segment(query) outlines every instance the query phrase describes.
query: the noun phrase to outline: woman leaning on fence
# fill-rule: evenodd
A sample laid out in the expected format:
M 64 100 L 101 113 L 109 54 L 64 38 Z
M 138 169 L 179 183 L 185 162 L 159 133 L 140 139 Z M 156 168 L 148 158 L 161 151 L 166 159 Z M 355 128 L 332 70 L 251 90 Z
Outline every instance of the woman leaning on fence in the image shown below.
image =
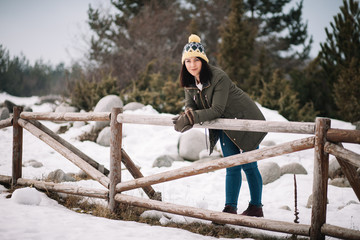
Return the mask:
M 175 130 L 180 132 L 184 132 L 192 128 L 194 124 L 219 118 L 240 119 L 265 120 L 263 115 L 252 99 L 242 90 L 235 85 L 229 78 L 225 72 L 218 68 L 208 64 L 208 59 L 200 39 L 197 35 L 192 34 L 189 38 L 189 42 L 184 47 L 182 55 L 182 69 L 180 75 L 180 83 L 185 91 L 185 112 L 174 118 L 173 119 Z M 224 212 L 237 214 L 237 205 L 242 181 L 241 174 L 241 169 L 243 169 L 246 175 L 250 191 L 251 197 L 248 208 L 241 214 L 249 216 L 263 217 L 262 204 L 262 178 L 257 166 L 257 162 L 253 162 L 226 169 L 226 178 L 225 189 L 226 195 Z M 267 133 L 259 132 L 234 131 L 224 130 L 217 130 L 209 129 L 210 155 L 216 143 L 220 139 L 221 146 L 224 157 L 256 149 Z

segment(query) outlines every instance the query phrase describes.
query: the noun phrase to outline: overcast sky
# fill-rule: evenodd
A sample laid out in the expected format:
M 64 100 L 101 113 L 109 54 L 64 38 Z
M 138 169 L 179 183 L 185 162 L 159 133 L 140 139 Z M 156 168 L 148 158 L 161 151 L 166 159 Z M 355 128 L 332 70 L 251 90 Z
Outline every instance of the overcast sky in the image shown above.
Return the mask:
M 110 0 L 63 0 L 59 1 L 51 0 L 0 0 L 0 44 L 10 51 L 11 56 L 19 56 L 21 51 L 32 64 L 37 60 L 41 59 L 46 63 L 57 64 L 64 61 L 68 65 L 74 60 L 79 59 L 88 48 L 84 40 L 84 35 L 89 34 L 89 28 L 87 24 L 87 11 L 89 4 L 96 7 L 101 6 L 106 9 L 110 4 Z M 312 46 L 312 56 L 316 55 L 320 48 L 319 43 L 325 41 L 326 37 L 324 28 L 330 26 L 329 23 L 333 20 L 333 16 L 340 12 L 339 8 L 342 4 L 343 0 L 304 0 L 303 18 L 308 21 L 308 32 L 313 36 L 314 42 Z

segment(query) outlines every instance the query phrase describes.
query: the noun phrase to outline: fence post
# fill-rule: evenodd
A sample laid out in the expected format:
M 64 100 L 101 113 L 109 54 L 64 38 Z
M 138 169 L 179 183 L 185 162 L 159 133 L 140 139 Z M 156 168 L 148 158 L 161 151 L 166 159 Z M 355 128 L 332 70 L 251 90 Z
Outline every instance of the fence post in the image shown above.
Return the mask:
M 328 178 L 329 156 L 324 150 L 324 146 L 326 141 L 326 133 L 330 126 L 330 119 L 322 118 L 316 118 L 315 131 L 314 159 L 314 172 L 312 200 L 313 200 L 312 208 L 312 212 L 310 234 L 310 239 L 317 240 L 325 239 L 325 235 L 321 234 L 321 229 L 322 225 L 326 223 L 326 212 L 327 196 Z
M 122 112 L 122 108 L 113 108 L 111 112 L 110 126 L 111 130 L 110 141 L 110 172 L 109 176 L 110 180 L 109 189 L 109 206 L 110 210 L 114 212 L 119 204 L 115 201 L 116 189 L 116 185 L 121 182 L 121 163 L 122 155 L 121 157 L 122 134 L 122 123 L 117 122 L 117 115 Z
M 13 109 L 13 143 L 12 164 L 12 187 L 16 185 L 17 183 L 17 179 L 21 178 L 22 176 L 22 155 L 23 135 L 23 131 L 22 127 L 18 125 L 18 119 L 20 118 L 20 114 L 23 110 L 23 107 L 19 106 L 15 106 Z

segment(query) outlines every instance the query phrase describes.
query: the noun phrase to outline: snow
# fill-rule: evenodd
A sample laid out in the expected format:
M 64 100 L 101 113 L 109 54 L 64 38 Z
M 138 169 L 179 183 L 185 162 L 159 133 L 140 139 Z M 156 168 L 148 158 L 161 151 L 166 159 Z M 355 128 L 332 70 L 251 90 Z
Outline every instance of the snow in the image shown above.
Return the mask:
M 146 224 L 128 221 L 112 220 L 79 213 L 67 209 L 34 188 L 26 188 L 18 189 L 13 193 L 11 198 L 5 198 L 9 194 L 6 188 L 0 185 L 0 239 L 80 239 L 138 239 L 215 239 L 215 238 L 196 234 L 180 229 L 158 226 L 151 226 Z M 177 154 L 177 143 L 181 134 L 175 131 L 172 127 L 128 124 L 123 124 L 123 147 L 135 164 L 141 167 L 140 171 L 146 176 L 191 165 L 191 162 L 182 161 L 175 161 L 170 168 L 153 168 L 152 164 L 157 157 L 166 154 L 173 155 Z M 163 201 L 188 206 L 218 211 L 222 210 L 224 206 L 224 197 L 225 169 L 160 184 L 152 185 L 155 190 L 162 193 Z M 23 167 L 22 174 L 24 178 L 33 179 L 44 179 L 52 170 L 61 169 L 65 172 L 78 173 L 80 169 L 43 142 L 24 129 L 23 136 L 23 163 L 31 160 L 35 160 L 43 164 L 41 168 Z M 283 175 L 280 179 L 263 186 L 263 207 L 265 218 L 269 219 L 294 222 L 294 188 L 293 175 Z M 341 188 L 329 185 L 328 190 L 327 223 L 360 231 L 360 206 L 359 201 L 351 188 Z M 268 161 L 276 162 L 280 166 L 294 162 L 302 164 L 309 174 L 296 176 L 298 195 L 297 202 L 300 224 L 311 224 L 311 209 L 306 207 L 308 199 L 312 192 L 314 150 L 308 150 L 259 161 L 259 164 Z M 92 158 L 109 169 L 110 155 L 109 147 L 104 147 L 89 141 L 80 142 L 77 137 L 93 128 L 94 122 L 90 122 L 86 125 L 81 127 L 73 127 L 60 136 Z M 12 176 L 12 127 L 0 129 L 0 175 Z M 7 99 L 15 103 L 30 107 L 37 112 L 44 112 L 53 111 L 54 106 L 50 104 L 37 105 L 38 97 L 21 98 L 12 96 L 5 93 L 0 93 L 0 103 Z M 201 222 L 210 224 L 209 221 L 191 218 L 150 210 L 143 213 L 143 217 L 153 217 L 159 219 L 162 224 L 166 224 L 170 222 L 182 223 Z M 269 133 L 264 140 L 278 144 L 309 136 L 300 134 Z M 250 195 L 246 180 L 241 189 L 238 206 L 238 212 L 242 212 L 247 207 Z M 276 121 L 288 121 L 276 111 L 265 108 L 259 105 L 267 120 Z M 104 187 L 94 180 L 83 180 L 78 182 L 69 182 L 65 183 L 84 187 L 104 189 Z M 160 114 L 149 105 L 141 109 L 133 111 L 125 111 L 125 114 Z M 349 123 L 333 119 L 331 123 L 333 128 L 356 129 Z M 276 236 L 288 236 L 286 234 L 246 228 L 247 231 L 259 232 Z M 130 195 L 147 198 L 146 194 L 140 189 L 125 192 Z M 59 129 L 60 124 L 43 120 L 43 124 L 54 131 Z M 344 144 L 345 148 L 360 153 L 360 145 L 350 144 Z M 127 170 L 122 170 L 122 181 L 134 179 Z M 292 211 L 281 209 L 287 205 Z M 234 228 L 245 229 L 244 227 L 234 226 Z M 203 132 L 203 129 L 195 129 Z

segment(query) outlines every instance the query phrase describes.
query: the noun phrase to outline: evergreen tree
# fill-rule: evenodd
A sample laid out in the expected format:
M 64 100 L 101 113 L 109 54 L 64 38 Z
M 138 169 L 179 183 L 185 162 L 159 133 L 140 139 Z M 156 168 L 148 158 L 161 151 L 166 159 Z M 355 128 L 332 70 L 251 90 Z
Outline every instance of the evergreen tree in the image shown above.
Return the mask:
M 263 82 L 263 87 L 261 90 L 261 97 L 258 99 L 260 104 L 265 107 L 278 110 L 279 113 L 286 118 L 291 121 L 314 121 L 317 114 L 313 109 L 312 103 L 307 103 L 304 105 L 300 105 L 298 98 L 297 93 L 291 89 L 289 81 L 284 78 L 283 75 L 279 69 L 276 69 L 273 73 L 271 81 L 267 83 Z
M 326 117 L 335 116 L 332 114 L 333 110 L 333 106 L 329 100 L 332 98 L 332 93 L 328 91 L 329 87 L 329 82 L 324 71 L 321 67 L 319 63 L 320 59 L 317 57 L 309 63 L 304 69 L 295 69 L 290 73 L 292 81 L 290 82 L 291 88 L 295 90 L 298 94 L 299 102 L 302 106 L 309 102 L 313 103 L 314 108 L 320 116 L 328 116 Z
M 271 81 L 274 69 L 268 54 L 266 54 L 267 49 L 263 48 L 260 51 L 260 55 L 258 63 L 250 68 L 250 73 L 249 77 L 245 79 L 244 87 L 249 95 L 250 95 L 255 99 L 256 99 L 260 98 L 262 93 L 260 90 L 264 88 L 263 83 L 267 83 Z
M 191 20 L 189 25 L 187 28 L 188 35 L 195 33 L 199 35 L 206 50 L 206 53 L 209 60 L 213 65 L 217 65 L 218 61 L 218 57 L 219 51 L 218 52 L 219 42 L 220 36 L 221 34 L 219 30 L 224 25 L 226 21 L 226 17 L 229 13 L 231 9 L 232 0 L 209 0 L 205 1 L 193 0 L 187 0 L 188 4 L 191 6 L 184 10 L 182 10 L 184 15 L 188 15 Z
M 298 3 L 287 12 L 283 8 L 292 1 L 290 0 L 280 0 L 276 1 L 262 0 L 248 0 L 243 3 L 245 3 L 245 10 L 251 21 L 257 27 L 258 31 L 255 48 L 260 50 L 264 47 L 272 62 L 275 68 L 282 69 L 283 72 L 288 73 L 294 68 L 304 65 L 304 60 L 308 59 L 311 47 L 312 39 L 307 33 L 307 23 L 303 22 L 302 16 L 303 0 Z M 260 52 L 258 52 L 254 55 L 256 62 L 259 61 Z M 300 51 L 295 49 L 301 49 Z
M 262 84 L 253 76 L 261 72 L 265 73 L 272 69 L 280 69 L 287 74 L 296 69 L 305 66 L 305 60 L 308 60 L 312 38 L 307 36 L 307 24 L 302 21 L 302 1 L 286 13 L 284 10 L 285 5 L 290 3 L 291 0 L 274 1 L 262 0 L 233 0 L 230 13 L 227 21 L 221 32 L 221 43 L 219 49 L 219 65 L 224 68 L 231 77 L 237 77 L 232 81 L 238 81 L 239 85 L 246 91 L 251 91 L 253 95 L 260 95 L 254 91 L 254 87 Z M 267 74 L 261 77 L 265 82 L 269 81 L 271 74 Z M 255 72 L 258 67 L 266 69 Z M 302 51 L 294 50 L 302 46 Z
M 341 12 L 334 16 L 334 21 L 330 24 L 332 32 L 325 28 L 327 38 L 325 43 L 321 44 L 320 59 L 320 63 L 325 72 L 329 82 L 329 88 L 323 90 L 331 93 L 335 93 L 336 103 L 334 97 L 328 99 L 332 105 L 332 109 L 336 110 L 336 105 L 338 108 L 338 114 L 335 116 L 341 119 L 355 121 L 359 120 L 344 115 L 344 108 L 348 109 L 351 104 L 357 105 L 357 103 L 352 100 L 359 98 L 360 89 L 357 81 L 360 80 L 352 75 L 356 73 L 355 69 L 360 69 L 360 15 L 359 2 L 352 0 L 343 0 L 343 6 L 339 8 Z M 353 94 L 349 96 L 344 96 L 344 94 Z M 340 86 L 340 84 L 347 84 L 344 86 Z M 353 109 L 358 109 L 355 105 Z M 354 82 L 349 83 L 350 79 Z M 349 79 L 345 79 L 347 76 Z
M 184 104 L 181 100 L 184 98 L 184 93 L 183 89 L 179 87 L 179 82 L 173 82 L 174 76 L 170 74 L 164 74 L 169 71 L 164 71 L 165 73 L 157 71 L 154 67 L 159 63 L 156 60 L 149 62 L 144 71 L 139 75 L 139 79 L 133 82 L 132 91 L 126 90 L 122 93 L 126 95 L 126 102 L 140 102 L 146 105 L 148 104 L 154 107 L 157 111 L 171 113 L 176 114 L 180 112 Z
M 339 75 L 338 81 L 334 85 L 335 101 L 338 108 L 338 114 L 343 120 L 351 122 L 355 122 L 360 120 L 360 96 L 359 98 L 360 90 L 360 68 L 355 59 L 354 58 L 350 65 L 348 69 L 342 71 Z
M 256 28 L 251 25 L 244 15 L 244 8 L 242 0 L 233 0 L 231 6 L 231 10 L 226 25 L 221 30 L 221 34 L 222 38 L 219 47 L 219 63 L 232 80 L 236 82 L 238 86 L 243 87 L 246 78 L 248 78 L 251 64 L 251 60 L 253 53 L 253 49 L 255 38 L 257 34 Z

